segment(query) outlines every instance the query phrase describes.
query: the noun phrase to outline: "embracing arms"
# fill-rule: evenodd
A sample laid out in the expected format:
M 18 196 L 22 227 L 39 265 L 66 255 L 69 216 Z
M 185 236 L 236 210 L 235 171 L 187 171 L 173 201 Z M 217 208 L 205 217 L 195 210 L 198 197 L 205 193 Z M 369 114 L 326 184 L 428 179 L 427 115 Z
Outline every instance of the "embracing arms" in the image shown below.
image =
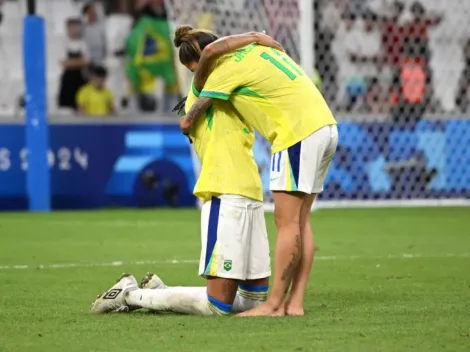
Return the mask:
M 256 32 L 250 32 L 244 34 L 234 35 L 221 38 L 206 46 L 202 52 L 195 74 L 194 79 L 195 86 L 198 91 L 202 90 L 206 81 L 213 69 L 218 58 L 233 51 L 241 48 L 250 44 L 255 43 L 265 46 L 271 47 L 279 50 L 284 51 L 281 45 L 271 37 L 265 34 Z
M 212 71 L 218 58 L 228 53 L 241 48 L 247 45 L 254 43 L 274 48 L 278 50 L 284 51 L 281 45 L 271 37 L 262 33 L 252 32 L 243 34 L 230 36 L 221 38 L 205 47 L 201 54 L 196 71 L 195 70 L 194 83 L 195 87 L 198 91 L 202 91 L 207 79 Z M 182 120 L 180 124 L 183 133 L 187 134 L 199 117 L 209 108 L 212 103 L 212 98 L 204 97 L 200 97 Z

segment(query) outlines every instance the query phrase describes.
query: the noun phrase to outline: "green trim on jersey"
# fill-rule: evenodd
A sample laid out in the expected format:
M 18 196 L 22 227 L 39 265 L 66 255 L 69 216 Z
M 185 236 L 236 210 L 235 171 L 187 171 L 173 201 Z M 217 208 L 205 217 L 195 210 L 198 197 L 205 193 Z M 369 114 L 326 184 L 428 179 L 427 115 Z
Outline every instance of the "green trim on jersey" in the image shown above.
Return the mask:
M 209 130 L 212 130 L 213 123 L 214 109 L 213 105 L 212 105 L 207 109 L 206 114 L 206 118 L 208 125 Z
M 244 86 L 239 86 L 241 87 L 238 87 L 232 92 L 235 93 L 243 95 L 251 96 L 263 99 L 267 99 L 256 92 L 251 90 L 248 88 Z
M 201 96 L 200 95 L 200 93 L 196 88 L 194 84 L 194 80 L 193 78 L 191 85 L 192 89 L 192 93 L 197 97 Z
M 221 93 L 223 92 L 207 91 L 202 91 L 199 97 L 205 97 L 224 100 L 229 100 L 230 96 L 229 94 Z

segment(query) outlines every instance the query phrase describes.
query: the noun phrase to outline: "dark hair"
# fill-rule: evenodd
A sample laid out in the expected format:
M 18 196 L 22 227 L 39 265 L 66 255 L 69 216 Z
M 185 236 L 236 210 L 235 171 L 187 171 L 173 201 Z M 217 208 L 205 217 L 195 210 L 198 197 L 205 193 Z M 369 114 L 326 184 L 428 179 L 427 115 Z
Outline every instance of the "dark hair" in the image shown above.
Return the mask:
M 107 70 L 106 68 L 102 66 L 96 65 L 91 68 L 92 75 L 101 78 L 106 78 L 107 76 Z
M 347 20 L 354 21 L 358 18 L 357 17 L 356 13 L 351 10 L 352 9 L 347 8 L 341 15 L 342 20 Z
M 362 13 L 362 19 L 366 21 L 370 21 L 375 22 L 378 20 L 378 17 L 376 13 L 370 10 L 367 10 Z
M 394 9 L 398 10 L 400 13 L 403 12 L 404 8 L 405 7 L 403 2 L 399 1 L 394 1 L 392 5 L 393 5 Z
M 66 25 L 68 26 L 75 25 L 81 25 L 81 20 L 78 18 L 68 18 L 66 21 Z
M 426 11 L 425 6 L 424 8 L 423 4 L 418 1 L 416 1 L 411 5 L 410 10 L 412 14 L 415 14 L 424 15 Z
M 174 43 L 175 47 L 179 48 L 179 58 L 181 63 L 186 65 L 194 61 L 198 62 L 202 51 L 205 47 L 218 39 L 218 37 L 213 33 L 207 30 L 201 29 L 194 29 L 189 25 L 181 25 L 176 29 L 175 34 Z
M 85 15 L 86 15 L 91 8 L 95 6 L 94 1 L 91 1 L 87 2 L 84 6 L 82 10 L 82 14 Z

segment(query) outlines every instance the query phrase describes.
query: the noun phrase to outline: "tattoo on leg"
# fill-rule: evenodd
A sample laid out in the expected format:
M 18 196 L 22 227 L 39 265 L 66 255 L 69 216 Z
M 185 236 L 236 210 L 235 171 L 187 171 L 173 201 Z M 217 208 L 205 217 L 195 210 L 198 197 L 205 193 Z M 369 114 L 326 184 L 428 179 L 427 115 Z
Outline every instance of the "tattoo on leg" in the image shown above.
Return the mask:
M 281 278 L 284 282 L 286 287 L 286 290 L 288 290 L 294 274 L 295 272 L 301 257 L 301 236 L 302 235 L 298 234 L 295 239 L 296 240 L 294 252 L 291 254 L 292 256 L 291 262 L 289 264 L 285 269 L 283 273 Z

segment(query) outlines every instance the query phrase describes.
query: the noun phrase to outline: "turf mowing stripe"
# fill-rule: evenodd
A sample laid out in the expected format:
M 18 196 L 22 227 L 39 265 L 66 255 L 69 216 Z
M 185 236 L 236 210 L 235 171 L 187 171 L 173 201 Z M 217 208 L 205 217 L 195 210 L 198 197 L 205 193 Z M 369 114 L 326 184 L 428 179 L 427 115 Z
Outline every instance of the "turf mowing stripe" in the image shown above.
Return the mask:
M 129 261 L 131 262 L 118 261 L 99 263 L 75 263 L 53 264 L 29 265 L 0 265 L 0 270 L 11 270 L 34 269 L 51 269 L 74 268 L 107 267 L 117 267 L 131 265 L 170 265 L 193 264 L 199 263 L 199 260 L 147 260 L 145 261 Z M 399 255 L 375 256 L 316 256 L 315 260 L 325 261 L 358 260 L 377 260 L 400 259 L 426 259 L 461 258 L 466 258 L 470 257 L 470 253 L 457 254 L 453 253 L 448 253 L 443 255 L 437 256 L 418 254 L 403 253 Z

